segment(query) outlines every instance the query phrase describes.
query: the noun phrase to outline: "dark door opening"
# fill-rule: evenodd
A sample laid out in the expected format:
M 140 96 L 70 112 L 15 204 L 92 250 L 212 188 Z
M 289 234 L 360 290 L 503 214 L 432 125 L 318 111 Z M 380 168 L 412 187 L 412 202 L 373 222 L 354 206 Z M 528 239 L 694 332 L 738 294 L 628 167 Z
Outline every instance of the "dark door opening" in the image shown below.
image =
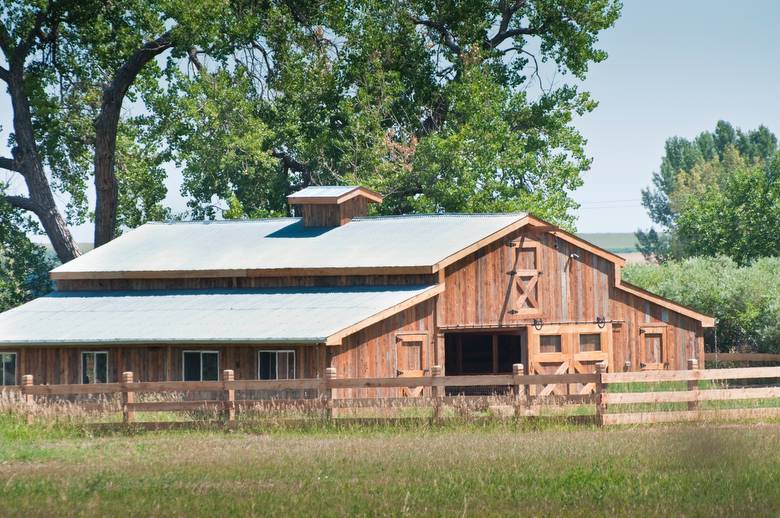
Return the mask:
M 520 334 L 447 333 L 445 337 L 445 374 L 450 375 L 488 374 L 511 373 L 513 364 L 522 362 L 522 351 L 523 341 Z

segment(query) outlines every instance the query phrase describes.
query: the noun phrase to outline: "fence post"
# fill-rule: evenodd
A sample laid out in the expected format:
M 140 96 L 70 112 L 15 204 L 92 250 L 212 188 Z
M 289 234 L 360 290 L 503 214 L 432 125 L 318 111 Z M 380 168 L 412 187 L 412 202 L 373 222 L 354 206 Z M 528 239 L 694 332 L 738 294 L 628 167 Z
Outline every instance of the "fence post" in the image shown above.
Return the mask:
M 437 384 L 435 379 L 442 376 L 442 367 L 439 365 L 433 365 L 431 369 L 432 380 L 431 391 L 433 407 L 433 418 L 436 422 L 442 418 L 443 392 L 443 386 Z
M 515 417 L 522 417 L 524 414 L 524 410 L 526 403 L 526 387 L 522 382 L 522 377 L 524 374 L 524 365 L 520 363 L 517 363 L 512 365 L 514 378 L 513 393 L 515 401 L 514 410 Z
M 22 376 L 21 392 L 25 403 L 26 415 L 26 420 L 27 424 L 33 424 L 33 414 L 34 396 L 28 393 L 27 389 L 32 387 L 34 383 L 33 375 L 28 374 Z
M 324 393 L 326 412 L 326 417 L 330 419 L 334 418 L 333 397 L 333 389 L 331 381 L 337 379 L 337 371 L 335 367 L 329 367 L 325 369 L 325 389 Z
M 134 411 L 128 407 L 135 402 L 135 393 L 131 391 L 129 385 L 133 384 L 133 372 L 128 371 L 122 373 L 122 399 L 123 421 L 126 425 L 134 422 Z
M 604 426 L 604 416 L 607 412 L 607 405 L 605 399 L 605 385 L 603 381 L 603 375 L 607 369 L 607 362 L 597 362 L 595 366 L 598 377 L 596 383 L 596 416 L 598 426 Z
M 236 417 L 235 391 L 229 383 L 234 382 L 234 371 L 230 369 L 223 370 L 223 374 L 224 404 L 224 417 L 227 422 L 235 421 Z
M 698 370 L 698 359 L 689 359 L 687 363 L 688 370 Z M 698 380 L 688 380 L 688 391 L 698 391 Z M 699 401 L 688 401 L 688 409 L 692 411 L 694 410 L 698 410 L 699 406 Z

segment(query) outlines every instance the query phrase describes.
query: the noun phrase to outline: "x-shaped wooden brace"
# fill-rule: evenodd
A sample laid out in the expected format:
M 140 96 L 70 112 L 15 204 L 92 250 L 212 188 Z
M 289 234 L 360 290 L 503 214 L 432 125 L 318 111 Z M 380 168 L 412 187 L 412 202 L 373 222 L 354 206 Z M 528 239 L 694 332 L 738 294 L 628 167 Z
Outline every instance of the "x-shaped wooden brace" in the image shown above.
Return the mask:
M 516 282 L 518 290 L 518 295 L 516 301 L 516 308 L 521 309 L 525 307 L 526 301 L 529 308 L 538 308 L 537 300 L 534 294 L 534 290 L 538 281 L 538 272 L 519 272 L 516 276 Z

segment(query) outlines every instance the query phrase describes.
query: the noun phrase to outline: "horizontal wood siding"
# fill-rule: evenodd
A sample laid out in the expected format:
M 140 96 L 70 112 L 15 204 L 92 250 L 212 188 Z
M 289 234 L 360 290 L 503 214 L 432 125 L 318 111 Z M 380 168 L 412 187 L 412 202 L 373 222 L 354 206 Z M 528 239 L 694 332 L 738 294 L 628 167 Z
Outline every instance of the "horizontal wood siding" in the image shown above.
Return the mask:
M 345 338 L 341 345 L 328 348 L 329 360 L 330 365 L 336 368 L 338 377 L 361 378 L 396 377 L 395 357 L 396 339 L 399 333 L 424 332 L 428 335 L 423 352 L 423 369 L 431 369 L 434 343 L 433 322 L 434 300 L 428 300 L 368 327 Z M 337 397 L 393 397 L 400 396 L 400 389 L 339 389 Z

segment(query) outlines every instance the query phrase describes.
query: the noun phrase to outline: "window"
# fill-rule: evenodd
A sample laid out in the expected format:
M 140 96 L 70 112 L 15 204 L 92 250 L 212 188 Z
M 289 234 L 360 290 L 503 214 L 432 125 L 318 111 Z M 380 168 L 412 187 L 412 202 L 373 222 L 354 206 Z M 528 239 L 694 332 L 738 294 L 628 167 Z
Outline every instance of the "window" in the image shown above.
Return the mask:
M 0 353 L 0 360 L 2 363 L 2 372 L 0 372 L 0 385 L 5 386 L 16 385 L 16 353 Z
M 219 378 L 219 353 L 216 351 L 183 351 L 183 377 L 184 381 L 217 381 Z
M 540 353 L 562 353 L 561 340 L 561 335 L 540 335 Z
M 108 352 L 86 351 L 82 353 L 82 384 L 108 383 Z
M 580 334 L 579 337 L 580 348 L 580 352 L 601 351 L 601 334 Z
M 258 379 L 264 380 L 281 379 L 291 379 L 295 378 L 295 352 L 291 350 L 275 350 L 273 351 L 258 351 Z

